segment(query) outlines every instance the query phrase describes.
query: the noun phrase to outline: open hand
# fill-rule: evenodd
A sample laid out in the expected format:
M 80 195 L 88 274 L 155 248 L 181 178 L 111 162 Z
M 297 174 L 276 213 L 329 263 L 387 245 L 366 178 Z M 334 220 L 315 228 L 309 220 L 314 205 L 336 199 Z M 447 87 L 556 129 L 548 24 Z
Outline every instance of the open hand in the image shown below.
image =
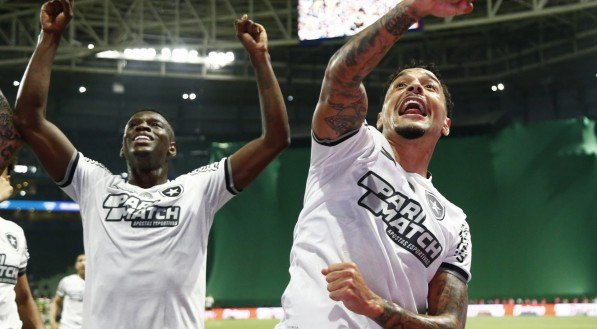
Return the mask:
M 336 263 L 322 270 L 322 274 L 326 276 L 327 285 L 327 289 L 332 300 L 344 302 L 345 307 L 354 312 L 373 318 L 377 317 L 383 310 L 383 299 L 370 290 L 366 284 L 356 264 L 352 263 Z
M 248 19 L 246 14 L 234 22 L 234 24 L 236 35 L 250 55 L 253 56 L 261 53 L 265 53 L 268 51 L 267 44 L 268 38 L 265 29 L 263 26 Z
M 52 0 L 45 3 L 42 7 L 40 17 L 42 28 L 44 32 L 53 34 L 56 33 L 63 33 L 73 16 L 74 4 L 74 0 Z
M 470 13 L 473 9 L 473 0 L 412 0 L 412 5 L 413 7 L 421 17 L 431 15 L 438 17 L 447 17 L 460 15 Z

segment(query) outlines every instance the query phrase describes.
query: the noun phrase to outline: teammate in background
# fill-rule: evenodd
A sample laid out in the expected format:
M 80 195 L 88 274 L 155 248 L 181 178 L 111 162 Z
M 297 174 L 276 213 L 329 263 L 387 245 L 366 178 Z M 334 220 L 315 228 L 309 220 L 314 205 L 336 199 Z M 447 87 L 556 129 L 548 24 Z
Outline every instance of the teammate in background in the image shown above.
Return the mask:
M 80 205 L 84 231 L 84 242 L 86 257 L 86 286 L 84 300 L 83 327 L 87 329 L 125 329 L 204 328 L 204 314 L 207 240 L 215 212 L 247 185 L 289 144 L 289 127 L 284 101 L 270 62 L 265 28 L 244 16 L 235 22 L 236 34 L 248 53 L 256 75 L 261 106 L 263 132 L 261 136 L 245 145 L 229 157 L 171 180 L 167 177 L 169 160 L 176 156 L 177 150 L 173 129 L 166 119 L 156 111 L 145 109 L 133 114 L 125 127 L 120 153 L 127 163 L 128 181 L 108 171 L 105 167 L 81 154 L 58 128 L 46 119 L 45 112 L 52 65 L 61 38 L 73 14 L 74 1 L 54 0 L 44 4 L 41 13 L 42 30 L 37 47 L 26 71 L 19 91 L 15 113 L 15 123 L 24 140 L 29 144 L 46 170 L 62 189 Z
M 22 228 L 13 222 L 0 218 L 0 328 L 44 329 L 43 323 L 36 304 L 31 293 L 26 273 L 29 256 L 26 239 Z M 5 162 L 6 167 L 0 175 L 0 202 L 6 200 L 12 195 L 13 189 L 9 180 L 9 175 L 12 165 Z M 4 97 L 0 92 L 0 112 L 11 111 Z
M 365 124 L 368 102 L 363 81 L 410 26 L 426 15 L 451 16 L 468 13 L 473 9 L 472 0 L 404 0 L 376 22 L 349 40 L 331 59 L 328 65 L 312 125 L 313 138 L 310 167 L 303 208 L 296 225 L 290 263 L 291 280 L 282 298 L 285 316 L 278 328 L 298 329 L 361 328 L 464 328 L 467 308 L 467 284 L 470 278 L 471 247 L 468 226 L 464 212 L 444 198 L 433 186 L 427 169 L 437 141 L 450 133 L 450 117 L 451 103 L 448 91 L 433 71 L 420 67 L 408 68 L 391 77 L 376 129 Z
M 53 301 L 50 313 L 50 319 L 51 329 L 82 329 L 83 300 L 85 285 L 85 254 L 81 254 L 76 257 L 75 268 L 77 273 L 65 277 L 60 281 Z M 60 326 L 58 323 L 58 316 L 61 315 Z

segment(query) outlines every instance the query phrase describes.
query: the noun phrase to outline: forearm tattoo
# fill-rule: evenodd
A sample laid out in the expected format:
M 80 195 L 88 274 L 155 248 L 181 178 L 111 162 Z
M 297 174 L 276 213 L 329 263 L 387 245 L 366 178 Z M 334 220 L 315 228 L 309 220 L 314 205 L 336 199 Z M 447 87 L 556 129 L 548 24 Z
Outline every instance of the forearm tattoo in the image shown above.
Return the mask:
M 334 55 L 333 61 L 341 63 L 328 77 L 325 93 L 329 96 L 328 103 L 331 109 L 338 111 L 333 115 L 325 118 L 326 123 L 340 136 L 358 127 L 363 121 L 367 112 L 367 100 L 364 90 L 360 90 L 362 81 L 378 64 L 392 46 L 408 29 L 418 18 L 412 9 L 402 3 L 400 3 L 380 19 L 354 37 Z M 385 29 L 390 35 L 384 33 Z
M 373 320 L 383 328 L 388 329 L 431 329 L 464 328 L 466 320 L 466 313 L 468 301 L 466 287 L 460 282 L 455 281 L 457 279 L 447 275 L 439 278 L 435 284 L 441 288 L 437 289 L 431 289 L 429 299 L 435 301 L 430 306 L 429 314 L 418 314 L 408 311 L 393 303 L 384 300 L 384 309 L 382 314 Z
M 13 112 L 5 96 L 0 91 L 0 169 L 4 169 L 9 161 L 14 157 L 20 146 L 20 137 L 13 124 Z

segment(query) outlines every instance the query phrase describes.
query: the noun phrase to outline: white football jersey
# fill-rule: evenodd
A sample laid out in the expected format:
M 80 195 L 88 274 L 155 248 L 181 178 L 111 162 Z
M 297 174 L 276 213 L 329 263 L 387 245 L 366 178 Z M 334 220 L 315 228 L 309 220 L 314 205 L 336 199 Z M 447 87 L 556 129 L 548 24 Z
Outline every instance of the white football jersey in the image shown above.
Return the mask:
M 63 298 L 62 309 L 60 323 L 60 329 L 82 329 L 83 305 L 85 285 L 85 280 L 81 278 L 78 274 L 72 274 L 61 279 L 57 288 L 56 295 Z
M 360 128 L 331 143 L 313 140 L 310 166 L 303 207 L 294 231 L 294 239 L 290 257 L 290 281 L 281 300 L 286 315 L 277 328 L 283 329 L 380 328 L 373 320 L 350 311 L 341 303 L 330 299 L 322 269 L 334 263 L 353 262 L 357 264 L 369 288 L 384 299 L 395 302 L 406 309 L 418 313 L 426 313 L 427 307 L 428 285 L 438 270 L 450 271 L 467 283 L 470 278 L 471 244 L 466 217 L 462 210 L 445 199 L 433 186 L 430 179 L 406 171 L 397 163 L 387 139 L 376 129 L 365 124 Z
M 29 257 L 26 240 L 22 228 L 10 221 L 0 218 L 0 329 L 8 328 L 13 329 L 21 328 L 22 324 L 19 316 L 16 301 L 15 286 L 19 276 L 25 273 Z
M 227 158 L 178 177 L 174 180 L 146 189 L 128 183 L 119 175 L 113 175 L 102 165 L 85 157 L 80 153 L 75 153 L 64 178 L 59 184 L 65 192 L 79 204 L 83 223 L 84 244 L 86 257 L 86 286 L 84 300 L 83 327 L 87 329 L 160 329 L 203 328 L 208 234 L 216 211 L 237 192 L 234 188 Z

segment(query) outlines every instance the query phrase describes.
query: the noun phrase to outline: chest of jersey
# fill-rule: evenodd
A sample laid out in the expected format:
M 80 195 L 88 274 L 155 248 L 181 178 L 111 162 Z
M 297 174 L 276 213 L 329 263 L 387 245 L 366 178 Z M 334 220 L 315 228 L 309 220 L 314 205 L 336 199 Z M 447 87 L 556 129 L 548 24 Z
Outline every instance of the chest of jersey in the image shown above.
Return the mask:
M 412 174 L 406 173 L 394 160 L 386 150 L 382 149 L 380 156 L 374 161 L 368 163 L 362 167 L 360 171 L 353 172 L 356 176 L 349 178 L 358 185 L 357 204 L 376 223 L 382 237 L 390 240 L 396 253 L 401 254 L 427 268 L 433 264 L 437 267 L 446 247 L 447 242 L 446 229 L 442 222 L 445 216 L 445 207 L 430 186 L 426 186 Z

